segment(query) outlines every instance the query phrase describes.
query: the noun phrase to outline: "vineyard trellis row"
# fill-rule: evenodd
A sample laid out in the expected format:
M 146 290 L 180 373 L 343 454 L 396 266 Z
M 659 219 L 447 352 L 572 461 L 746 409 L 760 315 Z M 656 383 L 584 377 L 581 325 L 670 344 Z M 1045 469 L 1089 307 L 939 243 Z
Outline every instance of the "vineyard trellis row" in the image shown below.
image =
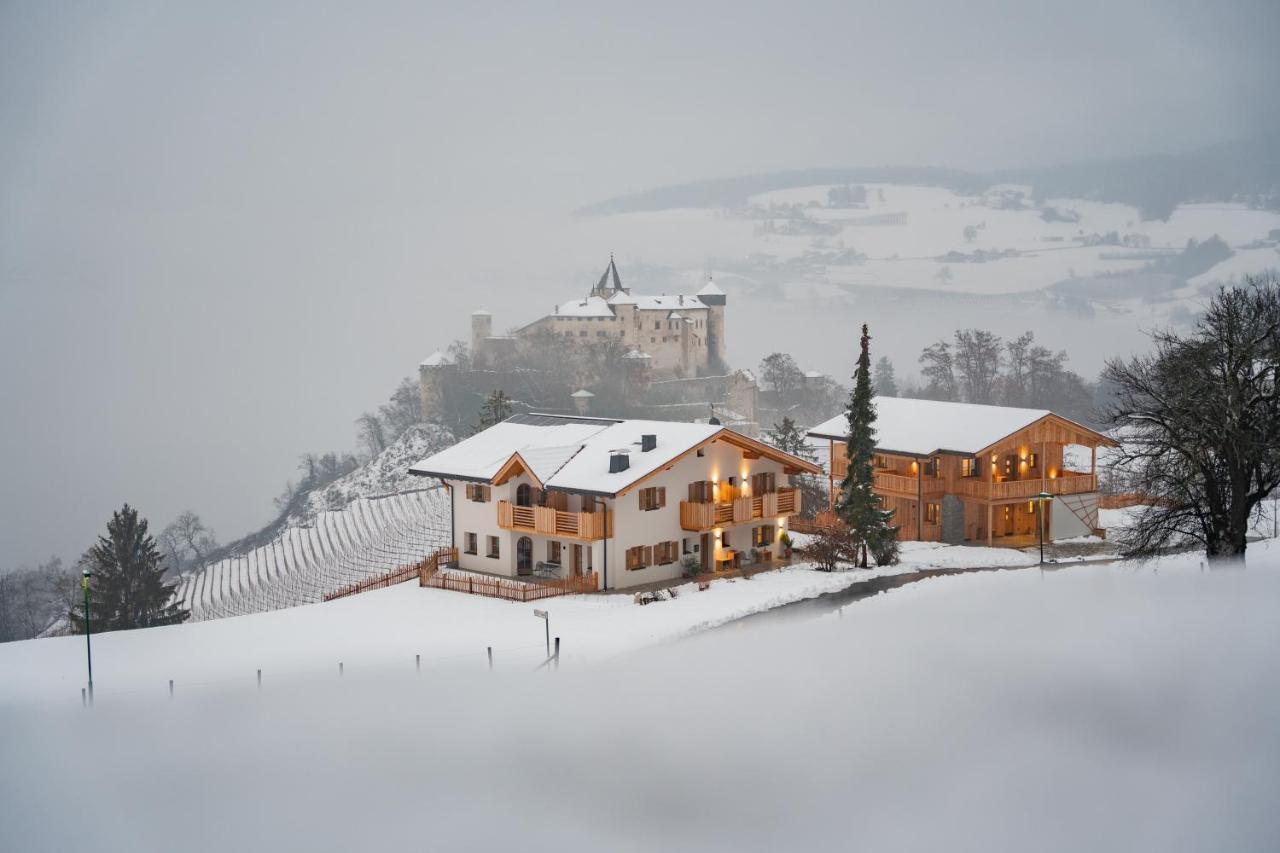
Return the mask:
M 344 509 L 318 513 L 309 527 L 286 527 L 275 539 L 252 552 L 228 558 L 183 578 L 176 597 L 199 620 L 252 613 L 320 601 L 327 592 L 421 561 L 424 556 L 451 542 L 447 495 L 438 487 L 358 499 Z

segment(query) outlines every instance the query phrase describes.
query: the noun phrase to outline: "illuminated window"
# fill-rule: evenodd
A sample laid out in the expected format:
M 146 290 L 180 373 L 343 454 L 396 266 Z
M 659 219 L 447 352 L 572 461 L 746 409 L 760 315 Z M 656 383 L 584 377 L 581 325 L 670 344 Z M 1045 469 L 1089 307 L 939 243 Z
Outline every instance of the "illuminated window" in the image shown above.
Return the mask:
M 927 503 L 926 506 L 925 519 L 925 523 L 930 524 L 938 524 L 940 505 L 939 504 L 933 503 Z

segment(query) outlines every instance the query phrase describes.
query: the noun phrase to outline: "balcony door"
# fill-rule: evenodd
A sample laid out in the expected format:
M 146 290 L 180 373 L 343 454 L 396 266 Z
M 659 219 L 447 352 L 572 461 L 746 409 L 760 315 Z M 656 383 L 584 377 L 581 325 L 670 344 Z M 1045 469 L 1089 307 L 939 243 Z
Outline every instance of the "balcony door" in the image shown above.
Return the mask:
M 527 536 L 518 538 L 516 545 L 517 563 L 517 575 L 528 575 L 532 573 L 533 569 L 533 548 L 531 539 Z
M 533 490 L 530 484 L 526 483 L 520 483 L 516 490 L 516 505 L 520 507 L 529 507 L 533 506 Z

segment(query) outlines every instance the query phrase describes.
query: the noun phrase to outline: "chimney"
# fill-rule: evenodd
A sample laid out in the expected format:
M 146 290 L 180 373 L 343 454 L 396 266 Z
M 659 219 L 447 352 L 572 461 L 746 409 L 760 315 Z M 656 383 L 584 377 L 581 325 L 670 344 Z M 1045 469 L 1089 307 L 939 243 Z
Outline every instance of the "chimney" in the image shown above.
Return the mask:
M 625 450 L 613 450 L 610 455 L 609 473 L 618 473 L 629 469 L 629 452 Z
M 641 439 L 641 452 L 647 452 L 652 451 L 656 446 L 656 434 L 642 434 Z

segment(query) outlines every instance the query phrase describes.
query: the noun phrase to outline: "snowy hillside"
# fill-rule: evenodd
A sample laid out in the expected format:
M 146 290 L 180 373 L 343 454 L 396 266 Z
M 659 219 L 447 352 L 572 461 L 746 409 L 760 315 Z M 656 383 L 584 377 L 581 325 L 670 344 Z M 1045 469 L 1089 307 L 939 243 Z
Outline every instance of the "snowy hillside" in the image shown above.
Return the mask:
M 414 426 L 370 462 L 307 496 L 303 509 L 290 515 L 281 529 L 265 544 L 247 549 L 183 576 L 176 595 L 196 620 L 242 615 L 315 602 L 344 585 L 421 560 L 434 549 L 450 542 L 447 495 L 437 485 L 407 473 L 410 464 L 452 443 L 452 434 L 432 424 Z
M 1145 329 L 1188 322 L 1214 282 L 1280 267 L 1280 212 L 1229 202 L 1181 204 L 1165 219 L 1144 220 L 1135 206 L 1074 198 L 1034 198 L 1026 186 L 1000 185 L 972 195 L 939 186 L 870 183 L 852 189 L 853 201 L 843 197 L 843 185 L 821 184 L 755 194 L 730 207 L 651 210 L 581 218 L 574 223 L 574 240 L 584 245 L 626 246 L 618 258 L 632 285 L 651 292 L 694 290 L 710 270 L 729 297 L 727 343 L 732 364 L 751 367 L 770 352 L 786 348 L 809 368 L 839 376 L 848 375 L 855 341 L 848 330 L 869 321 L 879 352 L 894 360 L 902 374 L 913 374 L 920 348 L 962 327 L 987 328 L 1009 339 L 1031 328 L 1043 345 L 1068 350 L 1073 368 L 1087 376 L 1100 368 L 1104 357 L 1146 347 Z M 779 320 L 802 323 L 803 336 L 779 327 Z

